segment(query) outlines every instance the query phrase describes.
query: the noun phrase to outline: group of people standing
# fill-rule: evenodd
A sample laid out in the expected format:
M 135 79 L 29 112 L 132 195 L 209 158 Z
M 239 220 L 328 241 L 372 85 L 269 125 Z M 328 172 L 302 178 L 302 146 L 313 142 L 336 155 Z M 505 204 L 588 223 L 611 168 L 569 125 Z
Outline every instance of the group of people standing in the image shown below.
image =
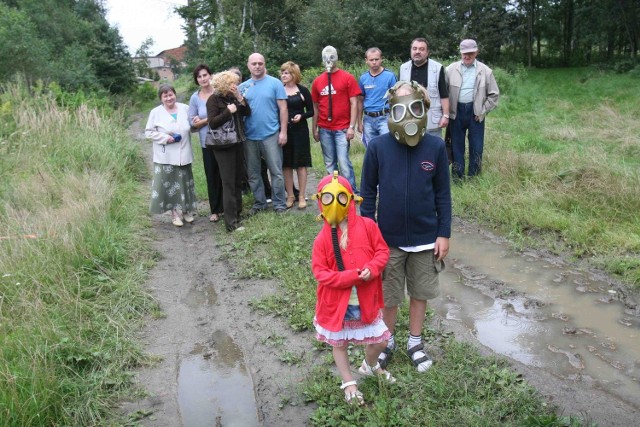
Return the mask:
M 214 74 L 206 64 L 200 64 L 193 70 L 193 80 L 200 88 L 192 94 L 188 105 L 177 102 L 175 89 L 169 84 L 160 85 L 158 93 L 161 104 L 150 113 L 145 132 L 146 137 L 153 142 L 154 166 L 151 213 L 163 213 L 171 209 L 174 225 L 179 227 L 194 220 L 196 204 L 192 169 L 193 155 L 190 143 L 190 132 L 198 132 L 201 146 L 207 186 L 211 222 L 217 222 L 223 217 L 227 231 L 241 230 L 242 192 L 244 184 L 251 189 L 255 201 L 247 215 L 253 215 L 266 209 L 268 198 L 272 199 L 274 212 L 282 213 L 293 206 L 297 200 L 299 209 L 306 209 L 307 168 L 311 166 L 310 135 L 307 119 L 313 116 L 313 104 L 309 90 L 300 84 L 302 77 L 299 66 L 289 60 L 280 67 L 281 81 L 267 74 L 264 57 L 257 52 L 249 57 L 247 64 L 251 77 L 243 83 L 240 70 L 236 68 Z M 205 143 L 209 131 L 220 127 L 232 120 L 237 134 L 237 143 L 220 148 Z M 270 176 L 270 182 L 264 182 L 262 171 L 265 164 Z M 293 170 L 297 173 L 298 189 L 294 187 Z M 271 193 L 268 197 L 264 188 L 269 188 Z
M 347 350 L 350 343 L 365 345 L 365 357 L 357 372 L 365 376 L 377 376 L 391 383 L 397 381 L 386 368 L 397 349 L 395 330 L 399 306 L 409 294 L 409 331 L 406 346 L 407 355 L 418 372 L 426 372 L 433 364 L 421 337 L 428 301 L 439 294 L 439 274 L 444 268 L 444 260 L 448 253 L 452 214 L 450 164 L 454 180 L 461 180 L 465 175 L 465 138 L 469 137 L 469 166 L 467 177 L 480 173 L 484 138 L 484 118 L 497 104 L 499 91 L 491 69 L 475 59 L 479 48 L 474 40 L 463 40 L 460 45 L 462 59 L 446 68 L 430 58 L 427 39 L 417 38 L 411 42 L 411 60 L 401 65 L 398 79 L 382 66 L 382 52 L 377 48 L 368 48 L 364 57 L 370 70 L 361 76 L 358 89 L 352 90 L 354 78 L 336 68 L 337 52 L 330 45 L 323 50 L 323 60 L 327 68 L 327 76 L 314 81 L 313 94 L 315 103 L 317 81 L 320 96 L 328 98 L 316 108 L 313 128 L 315 140 L 320 136 L 327 173 L 339 168 L 341 176 L 325 177 L 318 186 L 317 200 L 325 224 L 313 243 L 312 270 L 318 283 L 315 325 L 317 339 L 332 346 L 334 359 L 342 380 L 345 399 L 348 403 L 362 405 L 365 399 L 351 373 Z M 360 193 L 355 185 L 348 153 L 356 127 L 362 134 L 366 150 L 362 171 Z M 449 127 L 453 146 L 453 159 L 449 158 L 441 132 Z M 336 149 L 336 156 L 324 145 L 331 141 Z M 355 207 L 359 202 L 362 217 L 357 216 Z M 336 120 L 342 120 L 336 129 L 330 127 Z
M 195 204 L 189 131 L 198 131 L 202 145 L 212 221 L 218 221 L 223 211 L 227 231 L 239 230 L 244 173 L 255 200 L 249 214 L 256 214 L 268 208 L 261 163 L 269 170 L 274 212 L 283 213 L 297 202 L 300 209 L 306 208 L 307 167 L 311 167 L 310 134 L 320 143 L 327 175 L 319 184 L 315 194 L 324 224 L 314 243 L 312 253 L 312 271 L 318 283 L 315 324 L 318 339 L 331 345 L 347 403 L 364 404 L 364 399 L 351 373 L 347 351 L 349 343 L 366 344 L 365 359 L 358 370 L 363 375 L 380 376 L 390 382 L 396 381 L 386 368 L 397 349 L 395 329 L 399 305 L 410 295 L 407 353 L 418 372 L 425 372 L 433 365 L 421 337 L 428 301 L 439 294 L 438 276 L 449 250 L 452 210 L 450 182 L 465 177 L 465 138 L 469 138 L 469 176 L 477 175 L 481 170 L 485 115 L 496 107 L 500 92 L 491 69 L 476 59 L 479 47 L 471 38 L 460 42 L 461 60 L 446 67 L 429 57 L 429 43 L 422 37 L 411 41 L 411 60 L 401 65 L 398 78 L 384 67 L 380 48 L 368 48 L 364 57 L 370 70 L 357 79 L 338 67 L 338 51 L 332 46 L 324 47 L 321 58 L 327 70 L 314 80 L 310 91 L 301 84 L 300 68 L 290 60 L 280 66 L 280 80 L 268 75 L 264 57 L 257 52 L 249 56 L 247 64 L 251 77 L 242 83 L 239 69 L 213 74 L 205 64 L 194 69 L 194 81 L 201 87 L 192 95 L 189 106 L 176 102 L 174 88 L 163 84 L 158 91 L 162 105 L 151 111 L 145 135 L 154 142 L 154 171 L 151 211 L 157 214 L 172 209 L 175 226 L 194 220 Z M 212 149 L 204 144 L 208 128 L 215 129 L 230 120 L 235 122 L 239 143 L 228 149 Z M 361 134 L 366 150 L 359 191 L 348 151 L 357 129 Z M 448 127 L 453 145 L 453 160 L 449 157 L 441 134 Z M 299 196 L 295 196 L 293 170 L 298 178 Z M 361 203 L 361 216 L 357 215 L 356 205 Z M 312 118 L 311 133 L 306 119 Z

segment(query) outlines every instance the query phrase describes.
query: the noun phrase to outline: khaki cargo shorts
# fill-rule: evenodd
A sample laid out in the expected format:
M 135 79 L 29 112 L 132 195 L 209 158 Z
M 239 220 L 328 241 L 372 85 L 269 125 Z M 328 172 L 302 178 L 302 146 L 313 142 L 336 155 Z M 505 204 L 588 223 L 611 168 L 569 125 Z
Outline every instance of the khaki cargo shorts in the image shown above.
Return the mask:
M 433 250 L 417 252 L 406 252 L 398 248 L 390 247 L 390 257 L 383 274 L 383 294 L 385 307 L 394 307 L 400 305 L 405 299 L 405 282 L 407 292 L 411 298 L 425 301 L 439 296 L 439 284 L 438 275 L 445 267 L 443 261 L 436 261 Z

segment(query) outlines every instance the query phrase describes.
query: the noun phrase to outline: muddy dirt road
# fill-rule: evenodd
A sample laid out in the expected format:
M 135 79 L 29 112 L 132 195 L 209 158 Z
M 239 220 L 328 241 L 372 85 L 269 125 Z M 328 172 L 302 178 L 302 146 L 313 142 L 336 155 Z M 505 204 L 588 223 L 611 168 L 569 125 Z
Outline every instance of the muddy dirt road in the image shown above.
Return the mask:
M 158 364 L 138 371 L 137 383 L 149 393 L 147 398 L 122 404 L 122 410 L 138 418 L 143 426 L 305 426 L 313 407 L 302 402 L 296 388 L 305 376 L 306 369 L 320 357 L 312 348 L 313 333 L 295 334 L 279 319 L 255 313 L 249 307 L 248 301 L 277 291 L 278 283 L 273 281 L 242 281 L 234 278 L 233 260 L 227 258 L 212 230 L 224 225 L 209 223 L 206 217 L 199 217 L 194 224 L 178 228 L 172 225 L 169 216 L 158 216 L 152 221 L 158 259 L 146 285 L 162 307 L 164 318 L 151 320 L 141 333 L 148 352 L 158 358 Z M 634 426 L 640 418 L 639 385 L 640 353 L 634 352 L 640 328 L 633 298 L 629 295 L 613 300 L 611 284 L 598 285 L 591 275 L 586 285 L 590 293 L 581 292 L 580 278 L 564 283 L 564 278 L 577 276 L 576 267 L 540 253 L 513 254 L 503 240 L 456 220 L 454 238 L 440 297 L 434 304 L 434 326 L 455 332 L 457 339 L 474 341 L 484 354 L 499 353 L 509 357 L 515 369 L 565 414 L 580 415 L 601 426 Z M 617 307 L 612 321 L 629 320 L 620 339 L 612 329 L 601 333 L 571 311 L 570 304 L 560 304 L 558 294 L 521 286 L 514 278 L 526 274 L 519 262 L 532 268 L 529 283 L 539 276 L 544 284 L 555 283 L 556 289 L 569 287 L 576 296 L 591 296 L 590 301 L 612 295 L 609 307 Z M 611 363 L 594 364 L 594 353 L 622 363 L 622 369 Z M 290 366 L 283 355 L 302 356 L 302 362 Z M 513 271 L 506 267 L 485 272 L 485 266 L 516 265 Z M 134 125 L 131 132 L 139 139 L 142 130 Z M 556 269 L 548 278 L 541 273 L 547 268 Z M 612 343 L 618 346 L 603 349 L 600 343 Z M 621 372 L 617 378 L 603 369 Z M 499 252 L 495 259 L 490 258 L 493 250 Z M 562 298 L 572 302 L 571 293 Z M 584 311 L 585 307 L 577 306 L 577 312 Z

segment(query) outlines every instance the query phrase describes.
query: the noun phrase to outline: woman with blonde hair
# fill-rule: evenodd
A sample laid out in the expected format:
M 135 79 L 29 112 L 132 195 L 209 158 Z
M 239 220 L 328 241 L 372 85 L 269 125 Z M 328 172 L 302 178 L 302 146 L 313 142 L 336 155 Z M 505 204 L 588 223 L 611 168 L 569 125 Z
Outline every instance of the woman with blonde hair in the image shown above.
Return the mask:
M 307 205 L 305 198 L 307 179 L 307 167 L 312 167 L 309 132 L 307 119 L 313 116 L 313 102 L 309 90 L 304 86 L 300 84 L 302 78 L 299 66 L 291 61 L 287 61 L 280 67 L 281 79 L 288 97 L 287 104 L 289 117 L 287 133 L 287 143 L 283 148 L 283 172 L 287 197 L 286 208 L 291 208 L 295 202 L 293 172 L 296 168 L 299 189 L 298 209 L 304 209 Z
M 240 93 L 237 86 L 240 82 L 240 78 L 234 72 L 224 71 L 213 75 L 212 79 L 213 95 L 209 97 L 206 104 L 208 121 L 211 129 L 218 129 L 227 122 L 233 120 L 237 134 L 238 142 L 227 148 L 219 148 L 213 147 L 214 154 L 219 166 L 223 189 L 224 220 L 227 231 L 232 231 L 240 229 L 240 216 L 242 209 L 242 182 L 244 175 L 244 166 L 243 143 L 246 140 L 242 116 L 248 116 L 251 112 L 248 103 Z

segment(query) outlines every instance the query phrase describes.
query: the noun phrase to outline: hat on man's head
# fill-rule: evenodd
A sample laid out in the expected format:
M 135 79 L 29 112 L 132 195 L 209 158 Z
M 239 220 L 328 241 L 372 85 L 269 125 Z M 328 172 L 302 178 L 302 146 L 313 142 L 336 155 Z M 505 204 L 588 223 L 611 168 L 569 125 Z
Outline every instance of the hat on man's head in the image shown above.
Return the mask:
M 477 52 L 478 50 L 477 44 L 475 40 L 471 39 L 464 39 L 460 44 L 460 52 L 464 54 L 465 53 Z

